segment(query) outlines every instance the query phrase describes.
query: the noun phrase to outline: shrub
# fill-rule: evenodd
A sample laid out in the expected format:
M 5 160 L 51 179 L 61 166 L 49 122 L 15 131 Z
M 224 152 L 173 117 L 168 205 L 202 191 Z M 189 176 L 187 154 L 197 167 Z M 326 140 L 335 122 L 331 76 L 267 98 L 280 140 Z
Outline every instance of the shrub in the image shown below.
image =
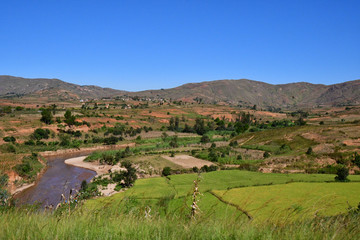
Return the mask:
M 266 158 L 270 157 L 270 153 L 266 151 L 265 153 L 264 151 L 263 157 Z
M 107 164 L 112 165 L 116 164 L 116 158 L 114 158 L 114 156 L 110 154 L 103 154 L 101 160 L 100 158 L 100 163 L 102 164 L 106 163 Z
M 49 138 L 50 130 L 48 129 L 37 128 L 33 133 L 31 136 L 32 138 L 36 140 L 47 139 Z
M 169 167 L 164 167 L 162 171 L 162 176 L 166 176 L 164 177 L 171 175 L 171 173 L 172 169 Z
M 178 136 L 176 135 L 172 137 L 169 143 L 169 146 L 173 148 L 179 147 L 178 146 Z
M 31 146 L 35 145 L 35 142 L 34 141 L 30 139 L 30 140 L 24 142 L 25 145 Z
M 347 178 L 349 174 L 349 169 L 342 165 L 338 167 L 337 172 L 337 176 L 335 178 L 336 182 L 337 181 L 345 182 L 350 180 Z
M 70 141 L 70 136 L 64 134 L 60 134 L 59 136 L 60 142 L 60 146 L 69 146 L 71 142 Z
M 103 138 L 105 139 L 103 140 L 106 145 L 113 145 L 117 143 L 119 139 L 117 137 L 113 136 L 107 138 Z
M 355 152 L 354 157 L 353 163 L 360 168 L 360 155 Z
M 229 146 L 234 147 L 238 145 L 238 142 L 236 141 L 231 141 L 229 144 Z
M 43 109 L 41 113 L 42 117 L 41 117 L 40 121 L 44 122 L 46 124 L 52 124 L 53 122 L 53 117 L 52 113 L 50 109 Z
M 30 179 L 34 178 L 37 174 L 42 168 L 43 167 L 41 163 L 39 162 L 37 158 L 37 154 L 34 153 L 30 156 L 26 156 L 22 159 L 22 163 L 21 164 L 17 164 L 14 168 L 15 171 L 22 177 Z
M 6 142 L 10 142 L 15 143 L 16 142 L 16 138 L 12 136 L 6 136 L 8 137 L 4 137 L 3 140 Z
M 311 155 L 313 152 L 312 146 L 311 148 L 310 146 L 306 152 L 307 155 Z
M 201 143 L 206 143 L 210 142 L 210 137 L 207 135 L 203 135 L 200 140 Z

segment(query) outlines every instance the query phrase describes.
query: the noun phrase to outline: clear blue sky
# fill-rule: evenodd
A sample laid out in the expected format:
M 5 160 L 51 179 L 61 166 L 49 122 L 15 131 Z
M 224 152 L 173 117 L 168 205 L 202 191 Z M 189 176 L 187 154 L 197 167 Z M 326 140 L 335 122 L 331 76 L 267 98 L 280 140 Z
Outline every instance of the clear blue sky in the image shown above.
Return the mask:
M 61 79 L 65 81 L 83 85 L 90 84 L 126 90 L 137 90 L 167 88 L 174 87 L 185 83 L 224 79 L 233 79 L 246 78 L 275 84 L 304 81 L 315 83 L 331 84 L 360 78 L 360 0 L 326 0 L 246 1 L 176 0 L 156 1 L 118 0 L 114 1 L 66 0 L 1 0 L 0 5 L 0 75 L 10 75 L 33 78 L 37 77 Z

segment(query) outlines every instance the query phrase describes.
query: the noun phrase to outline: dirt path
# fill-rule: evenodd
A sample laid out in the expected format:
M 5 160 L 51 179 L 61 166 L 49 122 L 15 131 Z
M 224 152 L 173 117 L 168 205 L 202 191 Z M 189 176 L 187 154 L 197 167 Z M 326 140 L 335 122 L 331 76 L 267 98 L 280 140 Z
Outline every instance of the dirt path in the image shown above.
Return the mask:
M 255 135 L 252 136 L 243 142 L 238 145 L 241 146 L 249 141 L 255 137 Z
M 162 157 L 174 163 L 183 167 L 184 168 L 189 168 L 196 167 L 200 168 L 205 165 L 207 165 L 209 166 L 214 164 L 212 162 L 200 159 L 187 155 L 176 155 L 175 157 L 163 156 Z

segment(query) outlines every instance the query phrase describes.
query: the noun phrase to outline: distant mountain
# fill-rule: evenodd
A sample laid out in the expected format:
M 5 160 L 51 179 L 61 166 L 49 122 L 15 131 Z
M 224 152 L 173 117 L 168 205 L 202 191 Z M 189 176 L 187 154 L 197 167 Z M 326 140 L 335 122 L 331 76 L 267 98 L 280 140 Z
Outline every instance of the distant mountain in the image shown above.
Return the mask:
M 151 90 L 136 92 L 129 92 L 94 86 L 82 86 L 61 81 L 57 79 L 30 79 L 8 76 L 0 76 L 0 97 L 35 96 L 40 96 L 57 97 L 63 100 L 70 99 L 93 99 L 97 98 L 121 96 L 159 98 L 187 101 L 196 101 L 206 103 L 226 103 L 235 105 L 250 106 L 256 105 L 260 107 L 292 108 L 315 107 L 325 105 L 331 106 L 348 105 L 355 105 L 360 104 L 360 80 L 351 81 L 332 85 L 313 84 L 304 82 L 286 84 L 274 85 L 262 82 L 244 79 L 236 80 L 222 80 L 185 84 L 175 88 L 156 90 Z
M 190 101 L 195 99 L 208 103 L 218 103 L 223 102 L 238 105 L 249 106 L 256 105 L 262 107 L 278 107 L 282 108 L 305 107 L 315 107 L 321 105 L 354 105 L 360 104 L 360 80 L 352 81 L 331 85 L 314 84 L 303 82 L 286 84 L 274 85 L 262 82 L 244 79 L 238 80 L 221 80 L 197 83 L 186 84 L 175 88 L 159 90 L 150 90 L 133 93 L 128 93 L 131 95 L 154 97 L 170 98 L 176 100 Z
M 93 99 L 105 97 L 111 97 L 115 95 L 122 95 L 128 93 L 125 91 L 116 90 L 109 88 L 103 88 L 96 86 L 88 85 L 82 86 L 65 82 L 58 79 L 46 79 L 42 78 L 32 79 L 17 77 L 10 76 L 0 75 L 0 98 L 8 97 L 31 96 L 31 95 L 45 97 L 57 97 L 64 100 L 87 99 L 85 98 Z

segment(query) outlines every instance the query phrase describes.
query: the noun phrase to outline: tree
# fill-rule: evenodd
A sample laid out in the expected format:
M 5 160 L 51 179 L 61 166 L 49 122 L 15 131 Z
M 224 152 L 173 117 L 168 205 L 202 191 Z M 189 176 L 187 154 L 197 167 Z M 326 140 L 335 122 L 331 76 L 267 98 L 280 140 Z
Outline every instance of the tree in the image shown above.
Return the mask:
M 52 113 L 50 109 L 43 109 L 41 113 L 42 117 L 41 117 L 40 121 L 44 122 L 46 124 L 52 124 L 53 122 L 53 117 Z
M 178 136 L 176 135 L 172 137 L 169 143 L 169 147 L 170 145 L 173 149 L 174 148 L 178 147 Z
M 165 143 L 168 137 L 168 134 L 165 132 L 163 132 L 161 136 L 162 139 Z
M 195 123 L 194 128 L 193 126 L 195 132 L 200 135 L 202 135 L 206 133 L 205 123 L 203 119 L 199 118 L 197 118 Z
M 48 129 L 37 128 L 30 137 L 36 140 L 47 139 L 49 138 L 50 130 Z
M 355 152 L 354 157 L 353 163 L 360 168 L 360 155 Z
M 65 119 L 64 121 L 70 128 L 73 125 L 75 125 L 75 121 L 76 117 L 73 115 L 72 114 L 70 110 L 67 110 L 64 115 Z
M 162 171 L 162 176 L 166 176 L 164 177 L 171 175 L 171 173 L 172 169 L 169 167 L 164 167 Z
M 337 181 L 345 182 L 350 180 L 347 178 L 349 174 L 349 169 L 344 166 L 345 165 L 340 165 L 337 170 L 337 176 L 335 178 L 336 182 Z
M 307 155 L 311 155 L 313 152 L 313 151 L 312 147 L 309 147 L 306 153 Z
M 121 166 L 126 168 L 127 171 L 125 172 L 124 170 L 123 175 L 124 184 L 122 184 L 126 187 L 131 187 L 137 178 L 136 171 L 136 170 L 132 165 L 132 163 L 128 160 L 126 160 L 121 163 Z

